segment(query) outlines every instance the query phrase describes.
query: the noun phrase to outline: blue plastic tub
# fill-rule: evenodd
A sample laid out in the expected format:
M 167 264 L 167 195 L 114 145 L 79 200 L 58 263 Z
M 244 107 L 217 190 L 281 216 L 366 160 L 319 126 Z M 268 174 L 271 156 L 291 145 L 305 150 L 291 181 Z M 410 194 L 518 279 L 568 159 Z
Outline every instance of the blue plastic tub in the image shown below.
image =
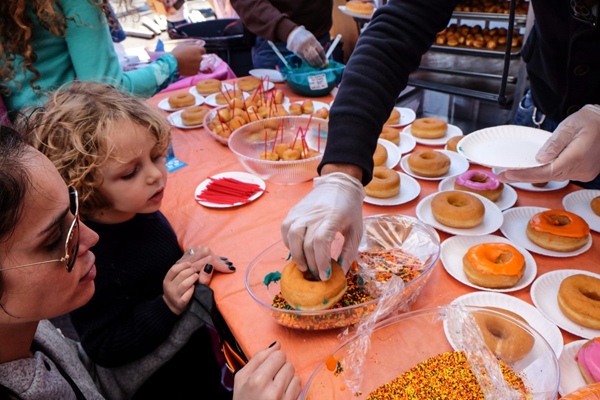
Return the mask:
M 280 61 L 278 65 L 281 73 L 286 82 L 294 92 L 300 95 L 310 97 L 319 97 L 326 96 L 341 81 L 343 72 L 345 65 L 335 61 L 330 60 L 327 68 L 321 70 L 313 68 L 302 62 L 302 61 L 297 55 L 290 55 L 285 58 L 292 68 L 292 72 Z

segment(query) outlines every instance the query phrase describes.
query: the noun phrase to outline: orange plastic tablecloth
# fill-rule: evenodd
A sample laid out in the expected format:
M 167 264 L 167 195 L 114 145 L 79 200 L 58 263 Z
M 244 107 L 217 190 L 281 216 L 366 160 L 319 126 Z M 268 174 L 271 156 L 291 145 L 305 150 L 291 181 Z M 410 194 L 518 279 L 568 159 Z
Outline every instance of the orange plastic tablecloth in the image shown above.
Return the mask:
M 312 181 L 287 187 L 266 182 L 268 192 L 252 203 L 237 208 L 221 209 L 206 208 L 196 203 L 194 193 L 197 185 L 209 176 L 228 171 L 245 171 L 231 151 L 211 138 L 203 129 L 183 130 L 172 128 L 175 156 L 189 165 L 169 175 L 162 210 L 172 225 L 184 250 L 198 244 L 209 246 L 216 254 L 228 257 L 238 269 L 233 275 L 215 275 L 211 284 L 220 310 L 246 354 L 250 357 L 276 340 L 281 342 L 289 360 L 294 364 L 304 385 L 317 365 L 340 343 L 338 336 L 342 330 L 324 331 L 301 331 L 284 328 L 277 324 L 246 291 L 244 284 L 244 273 L 251 260 L 267 247 L 281 239 L 280 225 L 290 209 L 312 189 Z M 447 304 L 459 296 L 476 291 L 451 277 L 439 261 L 412 309 L 416 309 Z M 538 269 L 538 276 L 553 270 L 564 269 L 583 269 L 600 273 L 600 234 L 593 232 L 593 247 L 584 254 L 569 258 L 554 258 L 533 253 Z M 571 184 L 562 189 L 550 192 L 533 192 L 517 189 L 518 200 L 515 206 L 536 206 L 561 209 L 563 196 L 580 188 Z M 393 213 L 415 216 L 415 209 L 420 200 L 438 190 L 438 181 L 419 180 L 421 191 L 419 197 L 406 204 L 390 207 L 382 207 L 364 204 L 363 215 Z M 529 287 L 509 294 L 532 304 Z M 285 84 L 276 84 L 293 100 L 300 98 L 291 92 Z M 159 101 L 175 93 L 157 95 L 148 102 L 155 106 Z M 566 343 L 579 339 L 572 334 L 562 331 Z M 451 235 L 439 231 L 442 241 Z M 333 99 L 329 96 L 319 99 L 328 103 Z

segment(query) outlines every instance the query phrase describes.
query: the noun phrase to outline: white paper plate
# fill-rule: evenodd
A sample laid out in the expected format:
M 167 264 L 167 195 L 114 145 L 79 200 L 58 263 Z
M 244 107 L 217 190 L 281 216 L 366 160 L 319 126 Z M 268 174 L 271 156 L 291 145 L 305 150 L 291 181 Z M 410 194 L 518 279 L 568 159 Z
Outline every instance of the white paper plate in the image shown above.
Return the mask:
M 223 106 L 222 104 L 218 104 L 216 101 L 216 96 L 221 93 L 215 93 L 210 95 L 205 98 L 205 102 L 208 106 L 215 107 L 219 107 Z M 247 99 L 251 95 L 246 92 L 242 92 L 243 94 L 243 100 Z
M 416 142 L 420 144 L 431 146 L 441 146 L 445 145 L 450 138 L 456 136 L 462 136 L 463 134 L 462 130 L 458 127 L 452 124 L 448 124 L 448 128 L 445 136 L 435 139 L 426 139 L 420 138 L 413 136 Z M 404 132 L 412 135 L 411 128 L 412 124 L 403 129 L 403 133 Z
M 274 69 L 253 69 L 249 71 L 250 75 L 260 79 L 265 79 L 268 77 L 270 82 L 280 83 L 285 81 L 280 72 Z
M 188 126 L 183 124 L 181 117 L 182 112 L 186 110 L 181 110 L 173 113 L 168 116 L 167 119 L 168 121 L 171 125 L 181 129 L 195 129 L 203 127 L 203 124 L 195 125 Z
M 401 180 L 400 187 L 400 193 L 394 197 L 386 198 L 376 198 L 367 195 L 364 200 L 365 203 L 382 206 L 393 206 L 403 204 L 411 201 L 419 195 L 421 189 L 419 183 L 413 178 L 401 172 L 395 171 L 399 175 Z
M 400 140 L 399 147 L 401 154 L 406 154 L 412 151 L 416 146 L 416 142 L 413 136 L 409 134 L 402 132 L 400 132 Z
M 537 213 L 550 210 L 546 208 L 534 207 L 517 207 L 503 211 L 504 217 L 504 223 L 500 229 L 504 236 L 514 242 L 535 253 L 553 257 L 572 257 L 583 253 L 590 249 L 592 245 L 592 236 L 590 235 L 587 244 L 580 249 L 570 252 L 563 252 L 548 250 L 541 247 L 532 242 L 528 237 L 526 233 L 527 224 L 532 217 Z
M 263 91 L 266 92 L 272 90 L 275 86 L 273 82 L 271 81 L 268 82 L 264 81 L 263 84 Z M 240 90 L 237 85 L 237 82 L 235 86 L 236 90 Z M 244 93 L 252 93 L 255 91 L 248 92 L 244 91 Z
M 326 103 L 320 101 L 316 101 L 312 100 L 313 104 L 313 114 L 322 108 L 326 108 L 329 112 L 330 108 L 330 105 Z M 289 113 L 289 109 L 292 104 L 298 104 L 302 105 L 303 101 L 299 101 L 292 103 L 290 103 L 288 98 L 288 103 L 284 103 L 284 107 Z M 306 114 L 301 114 L 304 115 L 308 115 Z
M 370 15 L 359 14 L 348 11 L 347 10 L 345 5 L 339 5 L 338 8 L 341 12 L 347 15 L 355 18 L 369 20 L 372 18 L 372 14 Z
M 405 126 L 411 124 L 416 118 L 416 114 L 413 110 L 409 108 L 399 107 L 394 107 L 400 114 L 400 119 L 398 124 L 390 125 L 392 124 L 386 124 L 385 126 L 398 128 L 399 127 Z
M 498 199 L 494 203 L 500 210 L 504 210 L 509 208 L 513 206 L 517 200 L 517 194 L 515 190 L 510 186 L 505 184 L 502 193 Z M 440 192 L 444 191 L 455 190 L 454 185 L 456 178 L 456 176 L 446 178 L 440 182 L 438 188 Z
M 228 83 L 222 83 L 221 88 L 223 92 L 224 92 L 228 90 L 233 90 L 234 86 Z M 196 95 L 200 95 L 197 90 L 194 84 L 189 90 L 190 93 Z M 216 92 L 219 93 L 221 92 Z
M 266 185 L 264 181 L 257 176 L 244 172 L 226 172 L 218 174 L 212 176 L 212 178 L 231 178 L 243 182 L 255 184 L 259 185 L 263 190 L 266 189 Z M 195 200 L 200 204 L 206 207 L 213 208 L 229 208 L 247 204 L 239 202 L 231 205 L 221 204 Z M 211 180 L 207 179 L 198 185 L 195 191 L 195 197 L 200 195 L 203 190 L 207 187 Z M 250 202 L 254 201 L 262 195 L 265 191 L 260 191 L 249 198 Z
M 431 177 L 422 177 L 418 175 L 413 173 L 408 164 L 408 154 L 403 156 L 400 163 L 401 168 L 408 174 L 418 179 L 427 180 L 433 181 L 442 180 L 448 177 L 455 176 L 461 174 L 465 172 L 469 169 L 469 162 L 462 156 L 454 152 L 442 150 L 435 150 L 446 155 L 450 158 L 451 162 L 450 169 L 446 174 L 439 177 L 429 178 Z
M 395 168 L 398 164 L 402 156 L 400 151 L 398 147 L 393 143 L 383 139 L 378 139 L 378 143 L 385 147 L 387 154 L 387 159 L 385 163 L 386 167 L 391 169 Z
M 466 285 L 480 290 L 494 292 L 509 292 L 521 290 L 531 284 L 535 278 L 537 273 L 537 265 L 534 259 L 529 252 L 525 249 L 500 236 L 492 235 L 487 235 L 483 236 L 454 236 L 447 239 L 441 244 L 441 260 L 446 271 L 453 277 L 460 282 Z M 483 287 L 470 282 L 464 272 L 463 265 L 463 257 L 471 247 L 484 243 L 505 243 L 513 246 L 525 257 L 525 270 L 523 275 L 514 287 L 502 289 L 495 289 Z
M 481 200 L 485 208 L 484 220 L 479 226 L 467 229 L 457 228 L 450 227 L 442 224 L 435 219 L 431 210 L 431 203 L 433 199 L 438 193 L 433 193 L 420 201 L 416 209 L 416 215 L 419 220 L 439 230 L 456 235 L 465 236 L 478 236 L 487 235 L 492 233 L 499 229 L 503 222 L 502 211 L 490 201 L 482 196 L 473 193 L 469 193 Z
M 474 162 L 491 168 L 516 169 L 530 168 L 542 165 L 535 160 L 535 156 L 543 145 L 552 136 L 550 132 L 529 127 L 510 125 L 503 125 L 475 131 L 461 139 L 457 145 L 457 151 L 468 159 Z
M 570 343 L 564 346 L 564 348 L 559 360 L 560 372 L 560 376 L 559 391 L 562 396 L 564 396 L 587 385 L 584 380 L 574 358 L 579 350 L 588 340 L 578 340 Z
M 544 316 L 564 330 L 583 338 L 592 339 L 596 337 L 600 337 L 600 330 L 585 327 L 569 319 L 559 308 L 557 297 L 560 286 L 563 280 L 570 276 L 579 274 L 588 275 L 600 279 L 600 275 L 588 271 L 580 270 L 558 270 L 549 272 L 540 276 L 532 285 L 530 294 L 534 304 Z
M 158 107 L 163 110 L 171 112 L 181 110 L 192 107 L 199 106 L 203 104 L 204 104 L 204 97 L 200 95 L 196 94 L 193 94 L 196 100 L 195 104 L 191 106 L 182 107 L 176 108 L 172 108 L 169 103 L 169 98 L 166 98 L 162 100 L 158 103 Z
M 516 188 L 529 191 L 537 191 L 541 192 L 552 191 L 561 189 L 565 187 L 569 184 L 569 181 L 549 181 L 546 186 L 542 187 L 538 187 L 534 186 L 530 183 L 511 183 L 507 184 Z M 506 170 L 505 169 L 493 168 L 492 171 L 497 175 Z
M 583 218 L 587 222 L 591 229 L 597 232 L 600 232 L 600 217 L 592 211 L 590 204 L 593 198 L 600 196 L 600 190 L 578 190 L 580 191 L 573 192 L 565 196 L 562 201 L 563 206 L 565 210 L 576 214 Z
M 510 295 L 500 293 L 482 292 L 474 292 L 458 297 L 453 303 L 458 302 L 467 306 L 490 307 L 494 307 L 510 311 L 520 316 L 536 331 L 546 340 L 555 353 L 558 359 L 563 352 L 563 338 L 559 329 L 551 322 L 546 319 L 536 308 L 524 301 Z M 542 343 L 536 343 L 529 355 L 519 362 L 528 365 L 533 359 L 537 358 L 536 353 L 543 350 Z M 452 337 L 448 337 L 451 345 L 454 343 Z

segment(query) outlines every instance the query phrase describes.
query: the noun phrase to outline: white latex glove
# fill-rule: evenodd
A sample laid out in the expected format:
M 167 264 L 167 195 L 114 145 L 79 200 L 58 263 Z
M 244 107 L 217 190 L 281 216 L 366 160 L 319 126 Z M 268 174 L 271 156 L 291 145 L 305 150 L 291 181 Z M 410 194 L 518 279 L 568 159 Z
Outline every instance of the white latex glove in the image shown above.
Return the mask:
M 356 258 L 362 235 L 362 205 L 365 195 L 365 191 L 360 181 L 344 173 L 336 172 L 314 179 L 314 189 L 292 209 L 282 224 L 282 231 L 283 241 L 290 251 L 293 259 L 301 271 L 306 271 L 308 265 L 312 272 L 322 280 L 328 280 L 331 273 L 330 265 L 331 245 L 337 232 L 341 233 L 344 237 L 344 244 L 339 261 L 345 273 Z
M 536 156 L 537 161 L 541 163 L 551 162 L 543 166 L 519 170 L 511 170 L 503 172 L 499 176 L 500 180 L 506 183 L 517 182 L 540 182 L 574 180 L 586 182 L 594 179 L 600 172 L 600 107 L 595 105 L 586 105 L 583 109 L 573 114 L 561 122 L 552 135 L 540 150 Z
M 322 68 L 325 64 L 325 53 L 322 46 L 312 33 L 306 30 L 304 26 L 299 26 L 292 31 L 288 36 L 286 46 L 287 48 L 314 68 Z

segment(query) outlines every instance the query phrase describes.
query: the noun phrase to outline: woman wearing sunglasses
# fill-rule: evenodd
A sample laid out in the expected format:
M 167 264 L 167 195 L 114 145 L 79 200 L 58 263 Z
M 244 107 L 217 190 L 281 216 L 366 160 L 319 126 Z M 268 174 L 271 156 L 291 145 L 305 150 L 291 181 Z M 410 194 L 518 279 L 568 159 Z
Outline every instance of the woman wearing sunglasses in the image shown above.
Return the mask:
M 192 313 L 176 327 L 178 337 L 161 345 L 157 352 L 118 368 L 108 369 L 93 365 L 77 342 L 65 338 L 46 319 L 67 313 L 85 304 L 93 296 L 96 271 L 94 254 L 89 250 L 98 242 L 98 235 L 79 221 L 78 198 L 75 189 L 67 187 L 52 163 L 43 155 L 25 143 L 17 132 L 7 127 L 0 127 L 0 398 L 31 399 L 129 399 L 140 385 L 185 344 L 185 335 L 189 335 L 199 326 Z M 268 348 L 257 353 L 246 366 L 235 375 L 234 399 L 297 399 L 300 389 L 299 379 L 294 376 L 294 367 L 288 362 L 276 341 Z M 181 382 L 165 382 L 165 385 L 186 384 Z M 203 388 L 198 388 L 199 397 Z

